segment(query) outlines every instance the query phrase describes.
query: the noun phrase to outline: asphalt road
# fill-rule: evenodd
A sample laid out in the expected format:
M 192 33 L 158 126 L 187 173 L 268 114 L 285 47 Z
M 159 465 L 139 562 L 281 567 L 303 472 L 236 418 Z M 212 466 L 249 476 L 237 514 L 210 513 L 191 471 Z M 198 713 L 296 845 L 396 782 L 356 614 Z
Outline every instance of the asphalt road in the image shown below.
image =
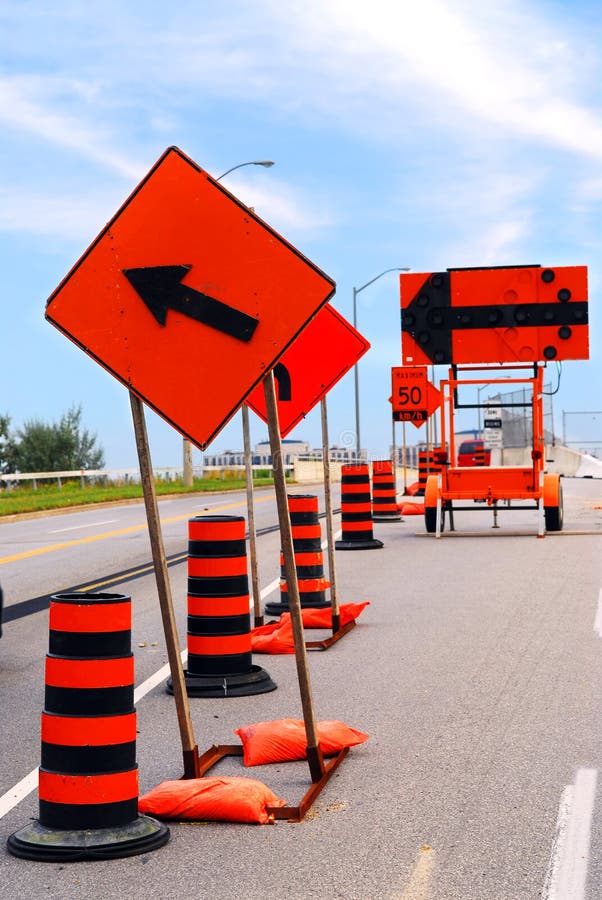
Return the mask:
M 599 712 L 601 692 L 602 481 L 565 479 L 565 532 L 538 540 L 536 512 L 503 511 L 494 530 L 490 510 L 456 514 L 456 534 L 425 535 L 420 516 L 374 527 L 384 549 L 336 553 L 340 602 L 370 601 L 356 628 L 326 652 L 309 654 L 317 719 L 340 719 L 371 734 L 368 743 L 352 750 L 303 822 L 259 827 L 227 824 L 173 824 L 171 841 L 160 850 L 130 859 L 88 863 L 37 863 L 13 858 L 3 849 L 7 836 L 38 815 L 35 791 L 14 805 L 15 786 L 39 764 L 39 715 L 43 705 L 43 671 L 47 642 L 47 612 L 27 613 L 26 601 L 72 586 L 106 582 L 115 572 L 147 566 L 150 556 L 142 506 L 113 507 L 0 524 L 0 574 L 9 611 L 20 614 L 6 624 L 0 647 L 0 700 L 4 714 L 0 738 L 0 896 L 43 898 L 160 896 L 167 898 L 307 898 L 475 900 L 602 897 L 602 792 L 596 789 L 602 767 Z M 234 741 L 233 730 L 250 722 L 302 715 L 293 656 L 255 656 L 279 685 L 274 693 L 240 698 L 191 700 L 192 716 L 199 749 Z M 138 702 L 138 757 L 141 791 L 181 774 L 181 753 L 174 704 L 160 683 Z M 110 589 L 132 594 L 137 685 L 141 685 L 167 662 L 152 573 L 144 570 L 133 579 L 111 584 Z M 186 552 L 186 519 L 205 510 L 245 514 L 242 494 L 164 501 L 160 505 L 167 555 Z M 220 764 L 219 772 L 257 777 L 293 804 L 309 786 L 307 765 L 292 763 L 244 770 L 237 759 Z M 273 531 L 259 538 L 260 576 L 264 587 L 278 577 L 279 535 Z M 186 566 L 179 562 L 169 568 L 180 633 L 185 636 Z M 257 492 L 258 528 L 276 524 L 272 491 Z

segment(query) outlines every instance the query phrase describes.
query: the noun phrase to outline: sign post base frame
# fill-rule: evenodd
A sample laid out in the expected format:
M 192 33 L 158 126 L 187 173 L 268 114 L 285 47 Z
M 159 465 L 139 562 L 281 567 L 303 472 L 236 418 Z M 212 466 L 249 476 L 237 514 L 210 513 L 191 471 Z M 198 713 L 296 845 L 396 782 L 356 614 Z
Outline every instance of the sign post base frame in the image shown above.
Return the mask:
M 268 814 L 275 819 L 296 822 L 301 822 L 349 751 L 349 747 L 344 747 L 331 759 L 325 765 L 320 751 L 316 754 L 311 753 L 312 748 L 307 748 L 307 755 L 312 775 L 312 783 L 297 806 L 267 807 Z M 240 745 L 225 745 L 214 745 L 196 759 L 197 777 L 202 777 L 223 759 L 229 757 L 242 757 L 244 748 Z

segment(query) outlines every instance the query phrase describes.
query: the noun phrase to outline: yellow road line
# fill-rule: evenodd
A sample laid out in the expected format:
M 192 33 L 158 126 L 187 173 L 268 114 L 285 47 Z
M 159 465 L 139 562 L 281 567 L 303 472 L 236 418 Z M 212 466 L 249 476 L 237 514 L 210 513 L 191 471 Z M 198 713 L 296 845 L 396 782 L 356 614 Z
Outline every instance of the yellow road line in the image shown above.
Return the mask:
M 112 576 L 102 581 L 86 585 L 84 589 L 89 592 L 108 586 L 132 579 L 137 576 L 153 572 L 155 566 L 151 563 L 134 570 L 120 573 L 118 575 Z M 170 564 L 183 561 L 187 558 L 187 553 L 168 559 Z
M 426 843 L 419 851 L 417 861 L 408 885 L 401 895 L 398 894 L 390 895 L 388 900 L 428 900 L 430 893 L 432 871 L 434 866 L 436 857 L 435 850 Z
M 38 548 L 0 558 L 1 565 L 79 545 L 95 542 L 138 531 L 147 530 L 147 523 L 142 524 L 89 536 L 82 538 Z M 211 509 L 211 514 L 235 508 L 246 504 L 246 499 L 235 503 L 224 504 Z M 162 519 L 161 523 L 166 524 L 189 519 L 191 514 L 184 515 Z M 255 504 L 273 499 L 274 493 L 254 500 Z

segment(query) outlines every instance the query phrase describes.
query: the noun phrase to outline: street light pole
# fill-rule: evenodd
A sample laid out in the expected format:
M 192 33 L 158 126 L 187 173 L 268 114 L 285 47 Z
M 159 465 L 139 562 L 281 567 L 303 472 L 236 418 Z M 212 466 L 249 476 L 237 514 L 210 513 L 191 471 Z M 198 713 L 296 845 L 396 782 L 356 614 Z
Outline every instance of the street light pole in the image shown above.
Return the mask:
M 481 401 L 480 399 L 481 391 L 488 387 L 490 383 L 486 383 L 477 388 L 478 423 L 478 427 L 479 437 L 481 434 L 482 428 L 481 423 L 482 419 L 481 414 Z
M 183 438 L 183 483 L 185 487 L 192 487 L 193 483 L 192 448 L 192 444 L 187 438 Z M 245 166 L 256 165 L 268 168 L 273 166 L 274 162 L 270 160 L 259 160 L 244 162 L 236 165 L 227 170 L 214 180 L 219 181 L 235 170 Z
M 395 271 L 401 272 L 404 271 L 409 271 L 409 267 L 393 267 L 385 270 L 358 288 L 353 287 L 353 325 L 357 330 L 357 295 L 376 281 L 386 274 Z M 356 363 L 354 367 L 355 397 L 356 450 L 356 457 L 359 462 L 361 450 L 360 425 L 359 398 L 359 383 L 358 364 Z

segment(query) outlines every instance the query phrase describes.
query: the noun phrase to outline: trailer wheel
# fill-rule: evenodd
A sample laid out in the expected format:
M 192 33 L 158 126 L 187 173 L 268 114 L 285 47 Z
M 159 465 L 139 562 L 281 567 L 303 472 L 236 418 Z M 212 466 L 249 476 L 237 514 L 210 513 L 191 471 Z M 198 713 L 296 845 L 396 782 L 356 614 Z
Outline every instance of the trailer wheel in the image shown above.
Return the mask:
M 546 531 L 553 532 L 561 531 L 563 527 L 563 499 L 561 482 L 558 475 L 549 474 L 544 476 L 544 514 Z
M 424 514 L 425 520 L 425 528 L 428 533 L 436 533 L 436 521 L 438 493 L 439 492 L 438 481 L 438 476 L 434 475 L 427 478 L 425 489 Z M 444 531 L 445 512 L 445 508 L 442 503 L 441 516 L 441 531 Z
M 425 528 L 428 533 L 436 533 L 436 508 L 428 507 L 425 506 Z M 445 520 L 445 511 L 442 506 L 441 515 L 441 530 L 443 533 Z

